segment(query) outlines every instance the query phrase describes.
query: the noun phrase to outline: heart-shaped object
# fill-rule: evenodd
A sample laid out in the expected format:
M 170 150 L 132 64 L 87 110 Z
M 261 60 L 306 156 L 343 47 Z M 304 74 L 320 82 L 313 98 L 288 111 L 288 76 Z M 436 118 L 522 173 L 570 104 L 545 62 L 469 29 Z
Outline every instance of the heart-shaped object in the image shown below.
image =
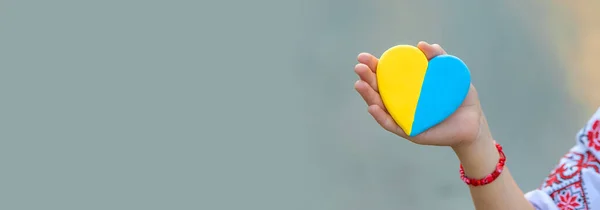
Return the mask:
M 449 55 L 439 55 L 428 61 L 423 52 L 414 46 L 406 45 L 399 45 L 389 49 L 381 56 L 377 68 L 377 76 L 378 88 L 385 107 L 396 122 L 410 137 L 415 136 L 438 124 L 447 118 L 461 105 L 467 95 L 471 81 L 470 73 L 466 65 L 459 58 Z

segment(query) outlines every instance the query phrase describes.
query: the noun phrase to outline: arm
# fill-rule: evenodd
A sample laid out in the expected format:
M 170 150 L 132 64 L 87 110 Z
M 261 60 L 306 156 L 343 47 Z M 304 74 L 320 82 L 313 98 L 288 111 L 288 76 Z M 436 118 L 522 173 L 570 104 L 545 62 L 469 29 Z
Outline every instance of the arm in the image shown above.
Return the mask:
M 505 169 L 497 179 L 491 183 L 483 186 L 470 187 L 470 192 L 476 209 L 495 210 L 504 210 L 508 209 L 521 210 L 533 210 L 534 208 L 524 196 L 523 193 L 516 183 L 511 175 L 509 170 L 505 166 Z M 466 176 L 478 179 L 482 178 L 494 171 L 499 159 L 499 155 L 487 126 L 484 118 L 480 138 L 468 145 L 457 146 L 452 147 L 464 168 Z
M 568 153 L 562 157 L 556 167 L 544 181 L 541 187 L 528 193 L 525 197 L 521 196 L 523 192 L 517 186 L 507 169 L 493 182 L 487 185 L 470 188 L 472 198 L 477 209 L 527 209 L 532 210 L 534 205 L 539 209 L 549 210 L 568 209 L 595 209 L 594 204 L 600 202 L 600 153 L 600 109 L 598 109 L 576 136 L 576 145 L 570 149 Z M 482 118 L 481 135 L 473 143 L 463 146 L 454 146 L 453 148 L 462 164 L 467 176 L 477 178 L 481 178 L 493 170 L 499 158 L 493 143 L 485 118 Z
M 462 164 L 467 177 L 479 179 L 495 171 L 496 166 L 499 160 L 499 154 L 495 146 L 482 110 L 475 88 L 471 85 L 468 93 L 462 104 L 454 113 L 439 124 L 414 137 L 408 136 L 398 125 L 387 110 L 379 93 L 376 74 L 379 60 L 373 55 L 366 53 L 361 53 L 358 57 L 359 64 L 355 65 L 355 72 L 360 78 L 355 84 L 355 88 L 368 105 L 368 111 L 382 128 L 416 144 L 425 145 L 448 146 L 453 148 Z M 504 170 L 496 180 L 483 186 L 469 187 L 476 209 L 481 210 L 533 210 L 534 208 L 516 184 L 508 170 Z M 417 46 L 425 55 L 428 60 L 447 53 L 439 45 L 420 42 Z

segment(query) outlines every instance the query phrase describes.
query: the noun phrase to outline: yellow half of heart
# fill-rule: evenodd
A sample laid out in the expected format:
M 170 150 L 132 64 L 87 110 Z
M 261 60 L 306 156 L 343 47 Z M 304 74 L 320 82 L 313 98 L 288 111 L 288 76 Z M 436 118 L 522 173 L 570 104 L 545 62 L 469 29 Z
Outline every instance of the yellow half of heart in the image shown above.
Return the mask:
M 380 58 L 377 68 L 377 78 L 379 91 L 385 106 L 388 111 L 401 128 L 409 135 L 411 131 L 418 102 L 421 92 L 421 88 L 425 78 L 425 74 L 428 67 L 428 60 L 422 51 L 416 47 L 408 45 L 398 45 L 387 50 Z

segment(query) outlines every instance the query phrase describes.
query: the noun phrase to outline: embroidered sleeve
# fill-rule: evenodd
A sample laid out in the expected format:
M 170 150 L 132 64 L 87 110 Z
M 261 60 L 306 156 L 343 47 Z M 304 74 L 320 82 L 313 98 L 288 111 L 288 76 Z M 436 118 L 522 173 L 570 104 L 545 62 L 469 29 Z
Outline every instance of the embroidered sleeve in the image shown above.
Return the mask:
M 564 156 L 560 160 L 556 167 L 544 181 L 539 189 L 526 193 L 527 199 L 539 210 L 579 210 L 600 209 L 600 163 L 599 159 L 600 155 L 600 108 L 596 113 L 578 133 L 576 145 Z

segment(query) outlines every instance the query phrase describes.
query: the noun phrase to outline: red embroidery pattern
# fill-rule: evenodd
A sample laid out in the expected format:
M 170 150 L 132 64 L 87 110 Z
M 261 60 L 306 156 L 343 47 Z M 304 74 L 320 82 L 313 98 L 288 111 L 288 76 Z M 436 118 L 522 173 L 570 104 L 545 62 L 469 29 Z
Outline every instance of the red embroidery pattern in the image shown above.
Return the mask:
M 556 167 L 551 173 L 545 181 L 542 188 L 546 187 L 550 187 L 554 185 L 559 185 L 566 182 L 573 181 L 576 177 L 580 176 L 581 170 L 584 168 L 588 168 L 593 169 L 600 174 L 600 161 L 590 152 L 588 151 L 585 153 L 568 152 L 563 158 L 563 163 Z
M 591 130 L 589 130 L 587 134 L 588 142 L 588 147 L 593 149 L 596 151 L 600 151 L 600 120 L 596 120 L 593 124 Z
M 587 204 L 584 190 L 581 183 L 581 173 L 582 169 L 586 168 L 595 170 L 598 173 L 600 173 L 600 161 L 589 150 L 584 153 L 570 152 L 565 155 L 561 164 L 553 170 L 542 186 L 542 188 L 550 187 L 553 188 L 560 188 L 552 191 L 550 195 L 561 210 L 585 210 L 589 209 Z
M 568 153 L 562 158 L 559 164 L 550 174 L 539 189 L 547 192 L 559 209 L 564 210 L 589 210 L 589 198 L 585 191 L 586 183 L 582 183 L 582 169 L 593 170 L 597 173 L 600 173 L 600 162 L 596 155 L 600 155 L 600 119 L 596 117 L 589 120 L 588 123 L 578 134 L 577 140 L 578 144 Z M 598 111 L 600 115 L 600 108 Z
M 549 195 L 553 198 L 559 209 L 564 210 L 588 210 L 587 204 L 580 181 L 558 190 Z

